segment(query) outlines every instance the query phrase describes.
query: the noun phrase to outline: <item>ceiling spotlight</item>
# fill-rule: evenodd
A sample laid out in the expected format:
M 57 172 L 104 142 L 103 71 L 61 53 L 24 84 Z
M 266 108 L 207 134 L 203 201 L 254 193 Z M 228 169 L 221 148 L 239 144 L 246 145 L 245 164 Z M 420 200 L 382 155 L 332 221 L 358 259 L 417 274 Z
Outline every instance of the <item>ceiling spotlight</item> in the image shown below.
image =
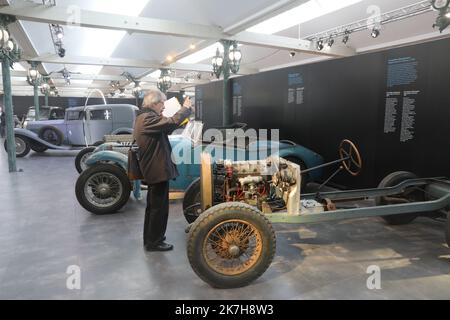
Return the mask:
M 190 44 L 189 48 L 192 50 L 196 49 L 196 45 L 194 44 Z
M 379 29 L 375 27 L 375 29 L 374 27 L 371 33 L 372 38 L 376 38 L 380 35 L 380 31 Z
M 344 36 L 342 40 L 343 43 L 346 44 L 348 43 L 349 39 L 350 32 L 347 30 L 346 29 Z
M 168 56 L 167 56 L 166 60 L 167 58 L 167 61 L 171 62 L 173 59 L 174 58 L 170 55 Z
M 327 45 L 330 49 L 332 47 L 335 41 L 334 40 L 332 37 L 330 37 L 327 43 Z
M 318 51 L 322 51 L 324 48 L 324 44 L 322 39 L 320 39 L 317 43 L 317 49 Z
M 294 58 L 296 56 L 296 52 L 295 51 L 291 51 L 289 54 L 291 58 Z

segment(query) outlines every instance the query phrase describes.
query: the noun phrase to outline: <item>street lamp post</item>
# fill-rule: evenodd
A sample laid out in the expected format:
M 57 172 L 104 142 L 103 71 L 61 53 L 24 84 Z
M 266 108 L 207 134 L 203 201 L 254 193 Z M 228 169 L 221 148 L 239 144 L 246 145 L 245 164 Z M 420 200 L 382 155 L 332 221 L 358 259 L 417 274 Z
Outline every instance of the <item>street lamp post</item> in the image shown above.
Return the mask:
M 35 120 L 39 120 L 40 111 L 39 108 L 39 86 L 41 82 L 42 77 L 37 69 L 37 63 L 33 61 L 29 63 L 31 64 L 31 68 L 29 68 L 28 73 L 27 80 L 29 84 L 33 86 L 34 90 L 34 96 L 35 116 Z
M 133 89 L 132 88 L 132 92 L 136 99 L 136 106 L 139 107 L 139 99 L 141 95 L 142 89 L 140 86 L 140 82 L 139 81 L 135 81 L 135 85 Z
M 158 79 L 157 86 L 159 90 L 161 90 L 165 95 L 172 85 L 172 80 L 170 75 L 170 71 L 167 69 L 161 69 L 161 74 L 159 78 Z
M 236 41 L 226 40 L 220 40 L 224 48 L 224 54 L 222 57 L 218 48 L 216 52 L 216 56 L 212 59 L 213 71 L 218 79 L 223 74 L 223 126 L 229 126 L 232 122 L 232 111 L 230 102 L 231 90 L 229 78 L 232 73 L 236 74 L 239 70 L 242 57 L 242 55 L 239 49 Z
M 21 53 L 14 41 L 10 37 L 9 32 L 6 26 L 15 21 L 14 17 L 6 15 L 0 15 L 0 57 L 2 64 L 3 90 L 4 94 L 4 110 L 6 114 L 6 138 L 8 157 L 9 172 L 17 172 L 16 161 L 16 147 L 14 133 L 13 109 L 12 102 L 11 75 L 10 70 L 14 62 L 17 62 L 20 58 Z
M 48 106 L 48 99 L 49 95 L 50 87 L 48 84 L 48 79 L 47 77 L 43 77 L 43 82 L 41 86 L 41 93 L 44 94 L 45 100 L 45 106 L 49 107 Z

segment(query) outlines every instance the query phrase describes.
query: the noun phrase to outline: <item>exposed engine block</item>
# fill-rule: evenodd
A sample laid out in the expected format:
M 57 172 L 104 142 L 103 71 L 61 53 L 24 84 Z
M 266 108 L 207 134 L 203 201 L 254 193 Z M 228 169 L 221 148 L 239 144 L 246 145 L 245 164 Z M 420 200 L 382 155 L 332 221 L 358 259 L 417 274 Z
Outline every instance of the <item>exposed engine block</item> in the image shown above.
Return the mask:
M 290 214 L 295 215 L 299 214 L 299 206 L 301 179 L 299 166 L 281 158 L 274 157 L 266 160 L 238 162 L 224 161 L 216 163 L 213 170 L 215 190 L 215 202 L 243 202 L 256 207 L 264 213 L 271 213 L 279 211 L 286 211 Z

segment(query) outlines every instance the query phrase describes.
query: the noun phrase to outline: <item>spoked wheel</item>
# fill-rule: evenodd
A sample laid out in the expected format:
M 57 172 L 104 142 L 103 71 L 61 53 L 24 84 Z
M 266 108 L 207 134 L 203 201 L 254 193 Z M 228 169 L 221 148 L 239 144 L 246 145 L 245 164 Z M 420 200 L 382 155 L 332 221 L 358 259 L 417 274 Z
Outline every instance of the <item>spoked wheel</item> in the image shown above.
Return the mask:
M 85 162 L 94 151 L 97 148 L 95 147 L 89 147 L 82 149 L 77 155 L 75 159 L 75 166 L 79 174 L 80 173 L 81 173 L 88 168 L 88 167 Z
M 19 158 L 24 157 L 30 152 L 31 148 L 30 144 L 27 138 L 24 138 L 20 136 L 15 136 L 16 158 L 17 157 Z M 5 150 L 8 151 L 7 142 L 5 139 L 4 146 Z
M 100 164 L 92 167 L 84 171 L 79 177 L 76 184 L 76 195 L 79 202 L 85 209 L 95 214 L 107 214 L 116 212 L 122 208 L 127 202 L 130 196 L 131 189 L 131 185 L 127 176 L 124 170 L 114 165 L 104 164 Z
M 401 204 L 419 201 L 424 201 L 424 192 L 422 188 L 416 187 L 410 187 L 405 190 L 402 194 L 385 197 L 380 197 L 376 198 L 376 202 L 377 206 L 396 204 Z M 385 188 L 397 186 L 401 183 L 406 180 L 419 178 L 413 173 L 404 171 L 395 172 L 385 177 L 379 185 L 379 188 Z M 383 216 L 382 218 L 390 225 L 402 225 L 409 224 L 420 215 L 416 213 L 410 214 L 404 214 Z
M 209 209 L 202 214 L 191 227 L 188 240 L 188 258 L 193 269 L 200 278 L 215 288 L 234 288 L 246 286 L 261 276 L 271 264 L 276 251 L 276 240 L 274 231 L 270 222 L 257 210 L 253 207 L 242 203 L 223 203 Z
M 201 205 L 200 179 L 198 178 L 194 181 L 193 181 L 186 191 L 183 200 L 183 212 L 186 219 L 188 223 L 192 223 L 199 217 L 202 212 Z

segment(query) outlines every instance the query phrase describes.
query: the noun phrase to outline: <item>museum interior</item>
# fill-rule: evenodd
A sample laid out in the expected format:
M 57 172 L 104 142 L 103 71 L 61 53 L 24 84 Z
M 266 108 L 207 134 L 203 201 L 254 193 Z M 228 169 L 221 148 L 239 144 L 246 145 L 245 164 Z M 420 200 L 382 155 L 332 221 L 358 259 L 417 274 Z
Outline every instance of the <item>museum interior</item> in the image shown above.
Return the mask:
M 0 111 L 0 299 L 19 300 L 450 300 L 450 100 L 448 80 L 450 72 L 450 0 L 227 0 L 0 0 L 0 58 L 1 62 Z

